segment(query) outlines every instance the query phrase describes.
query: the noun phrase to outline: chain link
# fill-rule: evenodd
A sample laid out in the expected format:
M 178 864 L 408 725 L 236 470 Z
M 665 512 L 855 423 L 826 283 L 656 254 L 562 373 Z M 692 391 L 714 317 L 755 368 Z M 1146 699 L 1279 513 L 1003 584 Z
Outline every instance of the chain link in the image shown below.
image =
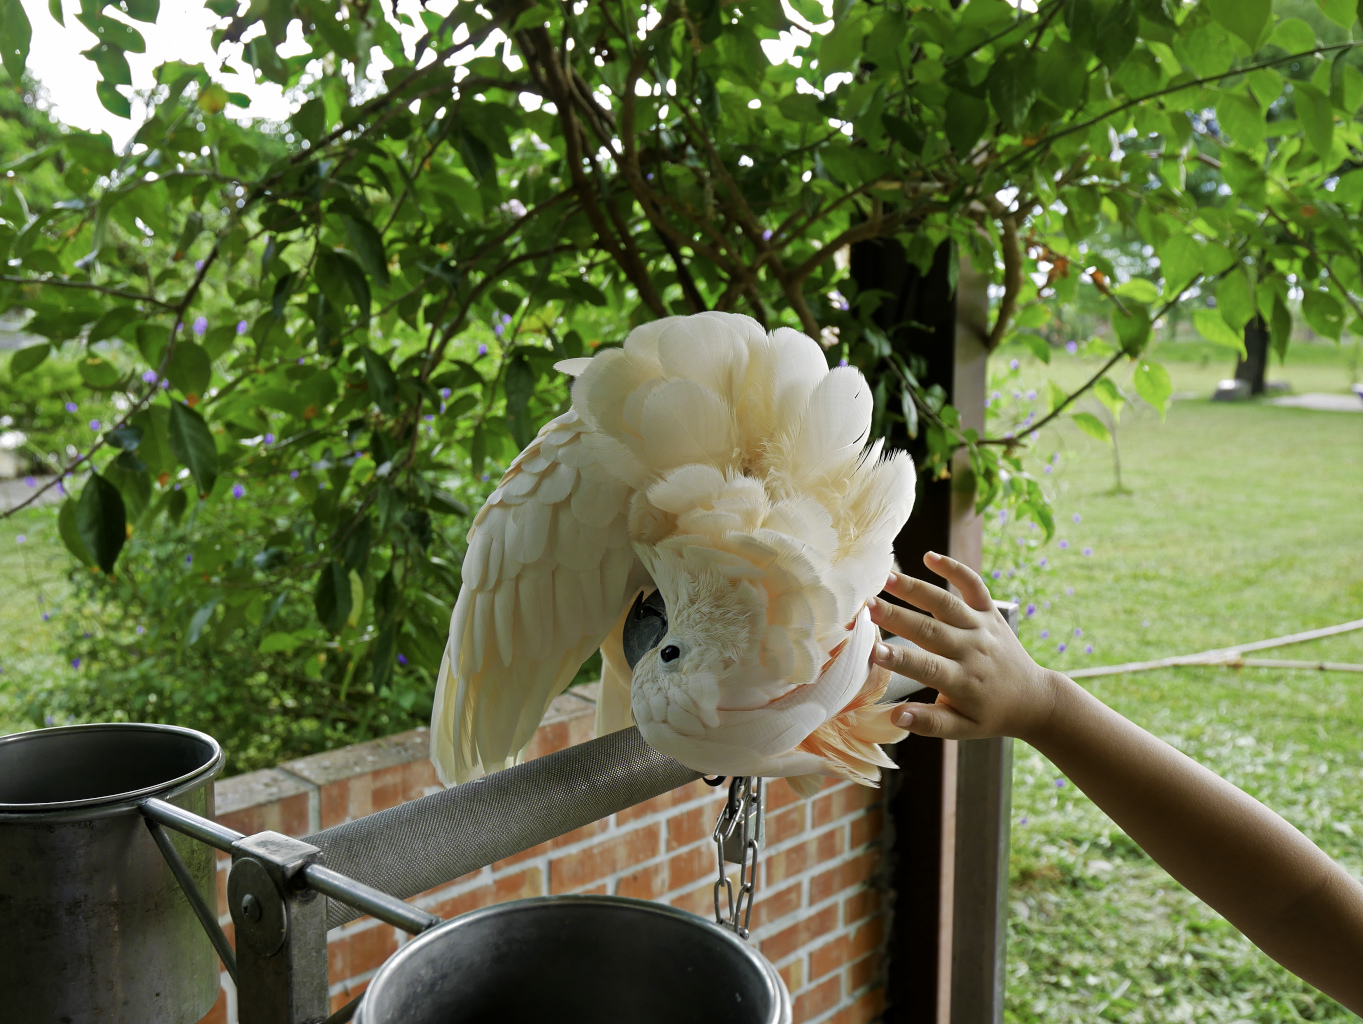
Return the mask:
M 721 811 L 712 836 L 716 846 L 718 876 L 713 891 L 716 922 L 733 930 L 742 938 L 748 938 L 755 890 L 758 857 L 764 840 L 763 799 L 763 779 L 755 777 L 734 777 L 730 783 L 727 800 Z M 739 868 L 737 892 L 726 870 L 726 862 L 738 864 Z

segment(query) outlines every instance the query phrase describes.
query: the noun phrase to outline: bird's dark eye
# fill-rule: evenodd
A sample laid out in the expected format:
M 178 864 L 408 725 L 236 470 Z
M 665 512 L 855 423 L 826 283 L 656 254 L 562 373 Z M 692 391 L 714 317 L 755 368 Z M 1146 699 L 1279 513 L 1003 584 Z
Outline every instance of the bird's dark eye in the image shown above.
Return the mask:
M 660 652 L 660 658 L 662 662 L 669 663 L 679 658 L 681 654 L 680 648 L 674 644 L 670 644 L 663 647 Z

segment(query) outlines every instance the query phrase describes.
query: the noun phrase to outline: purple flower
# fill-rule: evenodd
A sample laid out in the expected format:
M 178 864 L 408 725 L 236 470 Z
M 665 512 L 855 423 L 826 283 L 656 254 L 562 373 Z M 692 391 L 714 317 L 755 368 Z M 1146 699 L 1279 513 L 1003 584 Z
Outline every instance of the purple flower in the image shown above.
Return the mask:
M 1022 817 L 1019 821 L 1019 825 L 1024 826 L 1028 824 L 1028 817 Z
M 1063 788 L 1065 785 L 1065 780 L 1062 778 L 1058 778 L 1054 780 L 1054 784 L 1056 788 Z
M 503 313 L 501 321 L 504 325 L 511 323 L 512 317 L 508 314 Z
M 92 634 L 88 631 L 84 631 L 83 633 L 83 637 L 88 639 L 91 635 Z
M 300 356 L 297 360 L 297 365 L 304 365 L 305 361 L 305 358 Z
M 1058 452 L 1054 452 L 1051 457 L 1050 462 L 1053 464 L 1058 462 L 1059 456 Z
M 73 669 L 79 669 L 82 660 L 78 657 L 73 658 L 71 664 Z
M 318 490 L 324 490 L 326 486 L 325 481 L 318 483 Z
M 1049 630 L 1042 630 L 1040 634 L 1039 634 L 1041 639 L 1045 639 L 1049 638 L 1050 632 Z
M 452 392 L 450 388 L 446 387 L 439 390 L 442 399 L 447 400 L 451 397 Z
M 408 664 L 408 660 L 404 654 L 400 653 L 397 656 L 398 664 L 404 666 Z
M 1087 654 L 1092 654 L 1094 650 L 1093 644 L 1089 644 L 1085 646 L 1084 653 Z
M 489 473 L 483 473 L 481 476 L 481 480 L 486 483 L 490 478 Z
M 17 544 L 22 544 L 26 542 L 26 534 L 18 534 L 15 539 Z
M 45 622 L 50 619 L 50 612 L 43 612 L 41 616 L 41 620 Z
M 764 229 L 762 233 L 762 238 L 765 240 L 770 240 L 773 235 L 773 231 L 770 229 Z
M 32 488 L 36 487 L 36 477 L 29 475 L 24 478 L 24 482 L 27 487 Z
M 1074 586 L 1066 586 L 1066 592 L 1067 596 L 1073 596 L 1074 592 Z
M 1034 401 L 1037 397 L 1037 393 L 1035 389 L 1031 389 L 1026 392 L 1025 396 L 1027 400 Z
M 185 564 L 188 566 L 192 564 L 193 558 L 192 554 L 186 554 L 185 559 Z
M 299 475 L 299 471 L 295 469 L 290 472 L 290 480 L 296 480 Z
M 159 382 L 158 387 L 163 390 L 168 390 L 169 386 L 169 382 L 167 378 L 162 378 Z
M 1058 651 L 1063 653 L 1067 648 L 1067 644 L 1064 642 L 1059 642 L 1057 649 Z
M 1000 579 L 1002 575 L 1001 571 L 996 569 L 991 574 L 991 578 L 996 580 Z
M 145 627 L 139 623 L 135 628 L 136 635 L 143 635 L 145 632 Z
M 1065 539 L 1061 539 L 1058 543 L 1058 547 L 1061 549 L 1068 549 L 1070 543 Z
M 1043 470 L 1046 475 L 1050 475 L 1054 469 L 1051 465 L 1047 464 Z
M 64 404 L 65 411 L 69 413 L 73 413 L 77 411 L 78 407 L 75 403 L 69 401 Z
M 1083 549 L 1082 553 L 1084 556 L 1088 556 L 1092 555 L 1092 548 L 1087 546 Z
M 101 429 L 101 425 L 99 419 L 93 419 L 88 423 L 89 427 L 93 432 L 97 432 Z
M 1001 392 L 995 391 L 991 394 L 990 399 L 992 401 L 996 401 L 1001 399 Z
M 264 444 L 268 445 L 274 443 L 276 439 L 274 433 L 266 433 L 263 440 Z
M 141 376 L 142 382 L 149 384 L 156 384 L 158 377 L 154 370 L 146 370 Z
M 503 336 L 505 328 L 503 324 L 499 323 L 494 326 L 494 333 L 499 339 Z
M 1029 617 L 1033 616 L 1037 610 L 1035 603 L 1028 603 L 1025 610 L 1025 615 Z
M 1048 610 L 1051 608 L 1051 603 L 1048 599 L 1047 601 L 1043 602 L 1043 607 Z
M 998 517 L 1001 524 L 1006 522 L 1008 514 L 1006 509 L 1000 509 L 998 513 Z
M 195 335 L 200 336 L 204 335 L 208 328 L 208 323 L 207 318 L 203 316 L 199 316 L 193 322 L 192 328 Z
M 435 417 L 431 414 L 424 414 L 424 420 L 428 421 L 432 421 Z
M 236 499 L 243 498 L 246 492 L 244 487 L 240 482 L 233 485 L 231 490 L 232 496 Z
M 240 320 L 236 326 L 236 333 L 239 335 L 244 335 L 249 330 L 248 324 L 246 320 Z
M 205 262 L 201 259 L 195 261 L 194 266 L 195 271 L 202 271 Z
M 840 358 L 839 362 L 839 366 L 848 366 L 848 360 L 845 356 Z
M 1048 560 L 1046 557 L 1041 557 L 1038 562 L 1039 567 L 1043 568 L 1047 566 Z
M 1070 354 L 1075 354 L 1077 351 L 1077 343 L 1072 340 L 1067 342 L 1065 346 L 1066 351 Z
M 439 410 L 440 414 L 444 414 L 446 410 L 446 403 L 442 401 L 440 405 Z
M 1081 522 L 1082 517 L 1079 513 L 1075 513 L 1072 517 L 1072 521 L 1076 524 Z
M 1018 359 L 1012 359 L 1009 364 L 1010 369 L 1014 370 L 1018 369 L 1020 364 Z
M 1081 637 L 1083 634 L 1082 628 L 1076 627 L 1073 632 L 1075 637 Z
M 480 356 L 486 355 L 488 351 L 488 345 L 480 343 L 477 348 L 477 355 Z

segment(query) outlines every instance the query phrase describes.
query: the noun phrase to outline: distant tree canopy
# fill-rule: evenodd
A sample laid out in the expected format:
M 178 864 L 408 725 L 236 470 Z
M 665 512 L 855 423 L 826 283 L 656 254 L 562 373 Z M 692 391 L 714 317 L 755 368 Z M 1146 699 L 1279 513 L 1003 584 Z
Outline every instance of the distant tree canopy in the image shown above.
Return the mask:
M 52 473 L 92 473 L 62 508 L 63 537 L 101 600 L 147 608 L 150 577 L 163 583 L 156 628 L 173 632 L 182 651 L 232 640 L 247 660 L 286 655 L 303 689 L 332 695 L 335 716 L 360 693 L 420 716 L 456 588 L 465 503 L 568 399 L 552 362 L 621 341 L 631 325 L 672 313 L 728 309 L 804 330 L 865 371 L 875 388 L 879 428 L 893 422 L 928 441 L 926 472 L 940 475 L 961 445 L 973 458 L 981 501 L 1005 501 L 1051 530 L 1049 508 L 1022 461 L 1029 422 L 997 438 L 978 438 L 872 321 L 883 295 L 857 291 L 841 254 L 855 241 L 892 237 L 924 269 L 947 240 L 995 285 L 989 344 L 1023 343 L 1046 361 L 1053 306 L 1093 287 L 1111 304 L 1108 369 L 1131 358 L 1136 392 L 1162 412 L 1170 397 L 1169 374 L 1143 356 L 1154 323 L 1181 297 L 1204 296 L 1192 319 L 1204 338 L 1238 350 L 1246 323 L 1262 315 L 1281 353 L 1297 316 L 1327 338 L 1361 331 L 1362 81 L 1355 0 L 1308 1 L 1274 14 L 1269 0 L 1043 0 L 1031 11 L 1000 0 L 859 2 L 759 2 L 465 2 L 415 21 L 375 0 L 207 0 L 221 20 L 214 45 L 245 42 L 242 62 L 289 91 L 297 110 L 286 124 L 243 124 L 228 115 L 246 102 L 193 65 L 163 63 L 132 146 L 116 153 L 106 135 L 57 128 L 6 98 L 0 195 L 0 308 L 23 311 L 35 343 L 9 359 L 15 391 L 54 353 L 77 353 L 83 393 L 114 410 L 84 450 L 44 453 Z M 100 68 L 99 100 L 114 114 L 130 115 L 128 53 L 145 47 L 136 24 L 157 19 L 158 0 L 83 1 L 78 19 L 102 40 L 84 55 Z M 12 81 L 22 81 L 30 27 L 19 0 L 0 0 L 0 49 Z M 1094 241 L 1115 238 L 1143 254 L 1137 266 L 1117 267 Z M 294 22 L 312 51 L 288 58 L 278 52 Z M 1052 386 L 1048 418 L 1071 414 L 1074 395 Z

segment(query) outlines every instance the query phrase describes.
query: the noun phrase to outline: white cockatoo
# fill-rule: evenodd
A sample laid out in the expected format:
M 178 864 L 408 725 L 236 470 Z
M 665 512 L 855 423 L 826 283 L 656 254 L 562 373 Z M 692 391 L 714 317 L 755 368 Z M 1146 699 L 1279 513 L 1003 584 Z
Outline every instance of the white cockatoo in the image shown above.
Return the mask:
M 819 344 L 789 327 L 768 333 L 746 316 L 712 312 L 661 320 L 636 328 L 621 347 L 557 364 L 575 379 L 570 410 L 547 424 L 512 464 L 473 522 L 436 696 L 432 727 L 432 760 L 447 786 L 510 765 L 530 741 L 549 704 L 599 646 L 604 654 L 597 734 L 636 724 L 652 747 L 707 775 L 787 777 L 799 793 L 812 793 L 827 775 L 873 784 L 890 760 L 878 746 L 906 735 L 889 721 L 893 706 L 877 703 L 890 676 L 868 658 L 877 636 L 865 603 L 882 589 L 892 566 L 892 542 L 913 507 L 914 469 L 906 452 L 882 456 L 882 441 L 866 446 L 874 404 L 868 383 L 854 367 L 829 368 Z M 631 605 L 656 588 L 666 606 L 666 635 L 630 668 L 621 642 Z

